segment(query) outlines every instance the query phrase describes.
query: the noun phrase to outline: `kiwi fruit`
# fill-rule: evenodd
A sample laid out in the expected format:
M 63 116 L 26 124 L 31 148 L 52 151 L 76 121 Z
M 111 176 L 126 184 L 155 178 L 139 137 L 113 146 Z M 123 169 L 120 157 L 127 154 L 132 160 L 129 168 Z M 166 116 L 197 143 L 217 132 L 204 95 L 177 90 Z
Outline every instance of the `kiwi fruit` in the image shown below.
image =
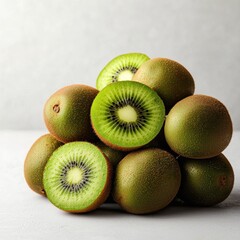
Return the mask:
M 156 92 L 143 84 L 131 81 L 120 81 L 105 87 L 97 96 L 94 100 L 91 109 L 91 122 L 95 132 L 102 142 L 114 149 L 124 151 L 129 151 L 145 145 L 155 138 L 160 131 L 164 121 L 165 115 L 165 110 L 163 102 Z
M 110 192 L 112 171 L 110 162 L 106 157 L 99 149 L 99 148 L 92 144 L 87 142 L 75 142 L 68 143 L 57 149 L 52 155 L 46 165 L 43 177 L 44 189 L 49 200 L 57 207 L 62 210 L 69 212 L 86 212 L 94 210 L 102 204 L 107 198 Z
M 231 165 L 226 157 L 222 154 L 208 159 L 192 159 L 181 157 L 178 160 L 180 167 L 182 176 L 182 180 L 180 188 L 178 195 L 184 202 L 191 205 L 200 206 L 211 206 L 219 203 L 223 201 L 228 197 L 232 190 L 234 182 L 234 173 Z
M 96 137 L 91 126 L 90 119 L 90 111 L 91 105 L 98 92 L 95 88 L 88 86 L 80 84 L 74 84 L 63 88 L 54 93 L 47 101 L 44 107 L 44 117 L 45 123 L 49 131 L 54 137 L 60 141 L 65 143 L 75 141 L 95 141 Z
M 102 142 L 100 141 L 94 144 L 96 145 L 96 146 L 100 148 L 100 149 L 107 157 L 111 163 L 113 167 L 114 169 L 120 161 L 126 154 L 125 152 L 117 150 L 111 148 Z
M 184 98 L 193 94 L 195 89 L 195 86 L 193 78 L 187 69 L 183 66 L 177 62 L 166 58 L 154 58 L 144 62 L 135 74 L 132 80 L 145 84 L 157 92 L 163 101 L 165 105 L 167 113 L 178 101 Z
M 99 91 L 109 84 L 116 82 L 121 81 L 131 80 L 133 76 L 142 64 L 148 60 L 149 60 L 149 57 L 144 54 L 140 53 L 130 53 L 126 54 L 123 54 L 112 59 L 103 69 L 100 73 L 97 79 L 96 83 L 96 87 Z
M 219 155 L 228 145 L 231 139 L 233 130 L 230 116 L 225 106 L 218 100 L 212 97 L 204 95 L 194 95 L 186 98 L 177 103 L 170 111 L 166 118 L 164 129 L 166 141 L 173 151 L 182 156 L 189 158 L 210 158 Z
M 113 198 L 122 208 L 128 212 L 135 214 L 145 214 L 158 211 L 167 206 L 175 197 L 180 187 L 181 175 L 178 163 L 174 157 L 169 153 L 163 150 L 156 148 L 150 148 L 148 149 L 138 150 L 130 153 L 123 158 L 117 166 L 113 189 Z
M 43 174 L 44 168 L 48 160 L 54 151 L 63 144 L 57 140 L 52 136 L 49 134 L 45 134 L 36 140 L 31 147 L 25 159 L 24 166 L 24 176 L 27 183 L 30 188 L 35 192 L 42 195 L 45 195 L 45 193 L 43 185 Z

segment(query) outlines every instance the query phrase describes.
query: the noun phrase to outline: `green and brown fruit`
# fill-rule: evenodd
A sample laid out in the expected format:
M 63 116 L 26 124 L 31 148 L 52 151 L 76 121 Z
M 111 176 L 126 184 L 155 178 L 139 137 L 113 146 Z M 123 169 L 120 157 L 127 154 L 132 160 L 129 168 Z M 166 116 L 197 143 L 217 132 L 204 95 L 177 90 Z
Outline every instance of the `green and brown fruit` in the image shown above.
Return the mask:
M 43 172 L 46 164 L 48 160 L 54 151 L 63 144 L 55 139 L 54 137 L 49 134 L 46 134 L 37 139 L 31 147 L 26 157 L 24 164 L 24 176 L 27 183 L 30 188 L 37 193 L 43 195 L 45 195 L 45 193 L 43 185 Z
M 228 145 L 231 139 L 233 130 L 230 116 L 225 106 L 218 100 L 212 97 L 204 95 L 194 95 L 186 98 L 177 103 L 171 110 L 167 116 L 164 129 L 166 140 L 171 149 L 179 155 L 189 158 L 210 158 L 219 155 Z
M 144 62 L 135 74 L 132 80 L 145 84 L 157 92 L 163 101 L 165 105 L 167 113 L 178 101 L 188 96 L 193 95 L 195 88 L 195 86 L 193 78 L 187 69 L 183 66 L 177 62 L 166 58 L 154 58 Z
M 166 207 L 175 197 L 180 187 L 181 177 L 180 169 L 177 160 L 170 154 L 163 150 L 155 148 L 139 150 L 130 153 L 121 160 L 117 167 L 116 172 L 113 189 L 113 198 L 122 208 L 128 212 L 136 214 L 145 214 L 158 211 L 159 210 Z
M 114 149 L 124 151 L 128 151 L 139 148 L 145 145 L 155 138 L 160 131 L 163 125 L 165 117 L 165 109 L 162 101 L 155 91 L 143 84 L 131 81 L 121 81 L 107 86 L 100 92 L 94 100 L 91 109 L 91 119 L 92 125 L 98 137 L 107 145 Z
M 234 175 L 232 167 L 227 158 L 222 154 L 217 156 L 209 159 L 190 159 L 181 157 L 178 160 L 181 169 L 182 179 L 181 186 L 178 195 L 180 199 L 189 204 L 199 206 L 211 206 L 219 203 L 223 201 L 228 197 L 232 190 L 234 182 Z
M 52 155 L 46 165 L 43 177 L 44 189 L 49 200 L 57 207 L 62 210 L 70 212 L 86 212 L 91 211 L 99 207 L 107 198 L 110 192 L 111 187 L 112 169 L 110 162 L 106 157 L 99 149 L 99 148 L 92 144 L 87 142 L 71 142 L 57 149 Z
M 44 117 L 45 123 L 49 131 L 54 137 L 60 141 L 65 143 L 75 141 L 92 141 L 96 140 L 96 137 L 91 126 L 90 119 L 90 110 L 92 103 L 99 91 L 94 88 L 88 86 L 80 84 L 74 84 L 63 88 L 54 93 L 48 100 L 45 105 L 44 110 Z
M 148 60 L 149 60 L 149 57 L 144 54 L 140 53 L 126 53 L 128 54 L 123 54 L 116 57 L 109 62 L 103 69 L 100 73 L 97 79 L 96 83 L 96 87 L 99 91 L 101 90 L 108 85 L 112 83 L 114 83 L 120 81 L 132 80 L 133 77 L 136 72 L 142 64 Z
M 96 146 L 100 148 L 100 150 L 104 153 L 111 163 L 114 169 L 117 165 L 126 154 L 126 152 L 121 151 L 113 149 L 103 143 L 104 142 L 98 141 L 100 142 L 95 143 Z

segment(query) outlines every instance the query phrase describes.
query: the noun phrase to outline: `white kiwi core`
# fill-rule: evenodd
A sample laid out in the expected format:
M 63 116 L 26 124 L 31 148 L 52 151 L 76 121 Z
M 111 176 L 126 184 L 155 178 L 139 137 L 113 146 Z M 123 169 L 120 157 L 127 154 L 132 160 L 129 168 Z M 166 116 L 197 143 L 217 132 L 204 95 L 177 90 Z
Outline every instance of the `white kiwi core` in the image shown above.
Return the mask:
M 125 106 L 117 110 L 117 114 L 120 120 L 122 120 L 122 121 L 130 123 L 131 122 L 136 122 L 138 117 L 138 115 L 136 111 L 132 106 L 128 105 Z
M 118 77 L 118 81 L 121 81 L 132 80 L 132 78 L 134 74 L 134 73 L 129 70 L 125 70 L 121 72 L 120 72 Z
M 69 184 L 78 184 L 83 178 L 83 170 L 77 167 L 70 169 L 67 174 L 66 179 Z

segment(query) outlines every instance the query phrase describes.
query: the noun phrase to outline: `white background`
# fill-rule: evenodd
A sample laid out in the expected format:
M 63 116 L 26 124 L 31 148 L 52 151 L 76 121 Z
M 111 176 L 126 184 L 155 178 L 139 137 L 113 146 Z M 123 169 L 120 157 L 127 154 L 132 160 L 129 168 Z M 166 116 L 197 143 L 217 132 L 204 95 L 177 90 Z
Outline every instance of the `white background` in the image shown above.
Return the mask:
M 232 164 L 235 174 L 235 183 L 233 191 L 229 198 L 221 204 L 210 208 L 169 207 L 155 214 L 140 216 L 125 213 L 116 206 L 106 205 L 89 214 L 68 214 L 56 208 L 45 198 L 37 195 L 28 188 L 23 175 L 23 166 L 26 155 L 34 141 L 46 131 L 42 116 L 43 106 L 49 96 L 61 87 L 75 83 L 81 83 L 93 86 L 100 71 L 109 60 L 122 53 L 135 52 L 145 53 L 151 57 L 166 57 L 179 61 L 190 71 L 196 82 L 196 93 L 207 94 L 216 97 L 226 105 L 232 117 L 235 130 L 240 130 L 240 11 L 240 0 L 129 0 L 0 0 L 0 164 L 0 240 L 31 240 L 35 239 L 108 240 L 123 239 L 140 240 L 153 239 L 164 240 L 176 239 L 213 240 L 239 239 L 240 233 L 239 223 L 240 217 L 240 150 L 240 132 L 234 132 L 232 141 L 224 153 Z
M 45 129 L 42 116 L 43 106 L 50 95 L 63 86 L 75 83 L 82 83 L 94 86 L 98 74 L 107 62 L 119 54 L 131 52 L 142 52 L 152 57 L 166 57 L 179 61 L 190 71 L 196 81 L 196 93 L 208 94 L 217 98 L 223 102 L 229 110 L 233 120 L 235 130 L 240 128 L 240 66 L 240 0 L 234 0 L 170 0 L 166 1 L 160 0 L 58 0 L 0 0 L 0 129 Z

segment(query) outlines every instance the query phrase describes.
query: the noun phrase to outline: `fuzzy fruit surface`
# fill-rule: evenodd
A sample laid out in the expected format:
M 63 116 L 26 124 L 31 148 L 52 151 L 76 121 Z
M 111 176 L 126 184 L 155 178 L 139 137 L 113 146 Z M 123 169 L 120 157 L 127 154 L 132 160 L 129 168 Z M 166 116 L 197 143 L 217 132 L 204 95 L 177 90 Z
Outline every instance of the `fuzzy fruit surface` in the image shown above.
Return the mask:
M 212 97 L 204 95 L 194 95 L 186 98 L 177 103 L 171 110 L 167 116 L 164 129 L 166 140 L 172 150 L 182 156 L 190 158 L 210 158 L 219 155 L 228 145 L 231 139 L 233 130 L 230 116 L 225 106 L 218 100 Z
M 178 194 L 181 199 L 187 203 L 192 205 L 203 206 L 209 206 L 217 204 L 221 202 L 227 198 L 231 192 L 233 187 L 234 181 L 234 173 L 231 165 L 226 157 L 222 154 L 217 156 L 209 159 L 190 159 L 182 157 L 178 159 L 181 170 L 182 176 L 182 180 L 180 189 Z
M 25 179 L 30 188 L 37 193 L 43 195 L 45 195 L 45 193 L 43 185 L 43 174 L 44 168 L 48 160 L 54 151 L 63 144 L 55 139 L 54 137 L 49 134 L 46 134 L 37 139 L 31 147 L 26 157 L 24 164 L 24 173 Z
M 80 84 L 75 84 L 63 88 L 54 93 L 48 100 L 45 105 L 44 110 L 44 117 L 45 123 L 50 133 L 54 136 L 60 141 L 65 143 L 68 142 L 84 140 L 85 141 L 93 141 L 96 137 L 91 126 L 90 119 L 90 111 L 91 105 L 98 92 L 95 88 L 88 86 Z
M 128 212 L 136 214 L 144 214 L 157 211 L 167 206 L 177 194 L 180 185 L 181 177 L 180 168 L 175 158 L 167 152 L 157 148 L 151 148 L 149 149 L 139 150 L 128 154 L 121 160 L 117 167 L 116 172 L 113 190 L 113 199 L 124 209 Z
M 166 58 L 155 58 L 144 62 L 135 74 L 132 80 L 135 81 L 140 82 L 148 86 L 157 92 L 162 99 L 166 108 L 167 112 L 171 109 L 171 107 L 179 101 L 184 98 L 193 94 L 195 89 L 194 81 L 191 75 L 187 69 L 183 66 L 177 62 Z

